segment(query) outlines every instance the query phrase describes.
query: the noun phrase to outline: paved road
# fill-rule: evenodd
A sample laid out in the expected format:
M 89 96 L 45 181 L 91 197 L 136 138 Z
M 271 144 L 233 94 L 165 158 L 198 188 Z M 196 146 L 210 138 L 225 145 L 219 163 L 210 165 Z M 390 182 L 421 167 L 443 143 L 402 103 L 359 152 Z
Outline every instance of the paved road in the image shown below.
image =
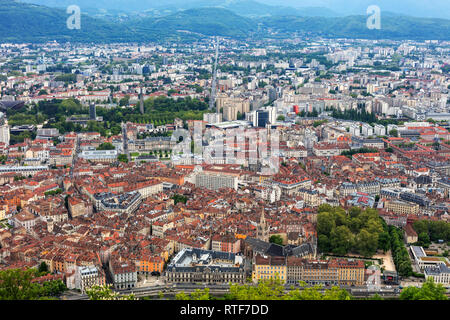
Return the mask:
M 70 168 L 70 178 L 72 181 L 73 177 L 73 173 L 75 164 L 78 158 L 78 154 L 80 151 L 80 140 L 78 135 L 77 133 L 76 144 L 75 152 L 72 158 L 72 164 Z

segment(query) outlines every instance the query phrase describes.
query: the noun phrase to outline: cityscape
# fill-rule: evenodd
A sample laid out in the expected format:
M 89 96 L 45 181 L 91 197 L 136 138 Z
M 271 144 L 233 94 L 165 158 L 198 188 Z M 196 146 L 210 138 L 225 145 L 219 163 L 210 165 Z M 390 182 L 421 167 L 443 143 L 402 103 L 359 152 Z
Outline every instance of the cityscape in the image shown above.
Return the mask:
M 441 300 L 449 300 L 450 287 L 450 9 L 443 1 L 441 13 L 426 11 L 396 17 L 409 28 L 391 29 L 395 8 L 379 8 L 376 1 L 357 13 L 333 8 L 301 7 L 285 0 L 278 8 L 274 1 L 235 1 L 188 6 L 172 0 L 167 7 L 150 6 L 148 1 L 134 1 L 123 11 L 102 2 L 89 6 L 83 1 L 57 5 L 52 1 L 1 1 L 0 17 L 6 22 L 16 7 L 30 17 L 45 19 L 42 12 L 53 12 L 54 22 L 46 20 L 23 35 L 14 23 L 0 23 L 0 300 Z M 353 14 L 359 14 L 361 32 L 347 28 L 331 31 L 298 30 L 291 20 L 281 21 L 290 11 L 296 18 L 329 25 L 334 18 L 342 23 Z M 51 23 L 59 30 L 31 30 Z M 203 310 L 194 308 L 181 314 L 195 315 Z M 433 27 L 425 28 L 425 19 L 434 20 Z M 112 23 L 118 30 L 106 31 Z M 92 39 L 105 32 L 104 38 Z

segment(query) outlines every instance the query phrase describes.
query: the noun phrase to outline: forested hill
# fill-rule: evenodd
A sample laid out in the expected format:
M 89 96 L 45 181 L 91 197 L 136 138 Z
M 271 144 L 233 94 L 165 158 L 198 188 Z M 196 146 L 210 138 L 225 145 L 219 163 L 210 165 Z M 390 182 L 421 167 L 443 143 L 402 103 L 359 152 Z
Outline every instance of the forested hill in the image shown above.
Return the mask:
M 234 38 L 261 37 L 291 37 L 293 33 L 331 38 L 402 39 L 417 39 L 450 40 L 450 20 L 441 19 L 417 18 L 389 15 L 383 16 L 381 30 L 369 30 L 366 26 L 366 16 L 326 17 L 275 16 L 268 17 L 250 18 L 241 16 L 229 10 L 221 8 L 199 8 L 186 10 L 164 16 L 125 20 L 121 22 L 114 22 L 81 14 L 81 30 L 68 30 L 66 23 L 69 16 L 65 10 L 9 0 L 0 0 L 0 42 L 42 42 L 55 40 L 60 41 L 108 43 L 106 42 L 138 42 L 167 40 L 186 41 L 203 36 L 212 36 L 216 35 Z

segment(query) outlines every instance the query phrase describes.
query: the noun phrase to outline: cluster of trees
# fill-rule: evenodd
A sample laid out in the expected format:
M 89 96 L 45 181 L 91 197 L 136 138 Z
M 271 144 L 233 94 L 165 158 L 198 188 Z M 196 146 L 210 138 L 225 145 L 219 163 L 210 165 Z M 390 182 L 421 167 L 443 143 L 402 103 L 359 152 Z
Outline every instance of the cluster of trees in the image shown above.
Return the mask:
M 351 159 L 354 154 L 363 153 L 375 153 L 380 151 L 376 149 L 366 148 L 361 148 L 359 149 L 354 149 L 347 151 L 343 151 L 341 154 L 345 156 L 346 156 Z
M 303 110 L 298 113 L 298 116 L 301 117 L 318 117 L 319 114 L 317 110 L 315 109 L 313 109 L 312 112 L 306 112 Z
M 208 112 L 208 105 L 206 102 L 188 97 L 184 98 L 174 99 L 166 97 L 158 97 L 145 100 L 144 105 L 144 114 L 140 114 L 139 106 L 123 108 L 113 108 L 109 109 L 101 108 L 97 108 L 97 114 L 103 117 L 104 123 L 95 122 L 91 125 L 104 126 L 103 131 L 107 132 L 110 127 L 112 135 L 120 133 L 120 123 L 129 121 L 139 123 L 152 123 L 156 126 L 164 125 L 173 122 L 175 118 L 179 118 L 183 120 L 199 120 L 203 119 L 203 113 Z M 98 131 L 103 135 L 101 128 Z
M 0 300 L 46 300 L 54 298 L 67 289 L 65 285 L 61 280 L 44 282 L 43 284 L 32 282 L 33 279 L 47 274 L 48 272 L 44 270 L 40 271 L 34 268 L 31 268 L 26 270 L 18 269 L 12 269 L 0 271 Z
M 95 150 L 115 150 L 115 148 L 111 143 L 107 142 L 100 144 L 98 148 Z
M 329 289 L 325 289 L 320 285 L 309 287 L 303 282 L 300 283 L 301 288 L 296 289 L 292 288 L 286 294 L 284 284 L 278 279 L 262 280 L 256 285 L 246 284 L 242 285 L 238 284 L 230 284 L 230 292 L 222 297 L 215 297 L 210 294 L 209 288 L 201 289 L 197 289 L 190 294 L 182 292 L 175 296 L 175 300 L 351 300 L 355 299 L 349 292 L 336 286 Z M 413 287 L 405 288 L 400 295 L 400 300 L 448 300 L 446 294 L 446 289 L 440 284 L 436 284 L 430 279 L 425 282 L 421 288 Z M 110 286 L 95 286 L 87 290 L 86 292 L 90 300 L 137 300 L 133 294 L 127 295 L 121 295 L 113 291 Z M 384 300 L 378 295 L 368 298 L 370 300 Z M 160 292 L 159 299 L 165 298 Z
M 313 126 L 314 127 L 316 128 L 317 127 L 323 124 L 328 122 L 328 121 L 327 119 L 323 119 L 325 120 L 314 121 Z
M 112 290 L 110 285 L 106 285 L 100 286 L 96 285 L 86 290 L 86 294 L 88 295 L 90 301 L 91 300 L 137 300 L 133 294 L 127 295 L 121 295 L 118 293 Z
M 148 132 L 138 133 L 137 135 L 137 139 L 144 139 L 148 137 L 168 137 L 172 135 L 172 131 L 167 131 L 163 132 Z
M 44 195 L 47 196 L 51 196 L 55 195 L 60 194 L 62 193 L 62 189 L 58 188 L 57 189 L 45 192 Z
M 332 117 L 338 119 L 351 120 L 356 121 L 360 121 L 368 123 L 376 123 L 377 121 L 375 114 L 371 113 L 369 113 L 364 109 L 366 108 L 362 108 L 358 110 L 350 109 L 351 110 L 346 110 L 343 112 L 334 108 L 332 108 Z
M 395 266 L 397 271 L 400 276 L 408 277 L 412 275 L 413 271 L 410 258 L 406 247 L 403 240 L 403 230 L 393 226 L 389 226 L 389 233 L 390 237 L 391 251 Z
M 121 99 L 120 98 L 119 105 L 120 106 L 127 106 L 129 103 L 130 97 L 129 95 L 125 95 L 125 97 Z
M 191 97 L 181 98 L 176 100 L 163 96 L 159 96 L 161 97 L 153 98 L 153 97 L 148 99 L 144 102 L 146 111 L 155 112 L 163 112 L 167 111 L 172 112 L 188 111 L 193 110 L 208 110 L 208 105 L 204 102 L 200 100 L 189 98 Z
M 444 64 L 441 69 L 443 73 L 450 73 L 450 65 L 448 64 Z
M 285 288 L 282 282 L 278 279 L 276 279 L 259 281 L 257 285 L 243 284 L 245 285 L 235 284 L 230 284 L 230 292 L 221 299 L 226 300 L 349 300 L 353 298 L 345 289 L 341 289 L 338 287 L 334 287 L 330 289 L 323 289 L 323 287 L 319 285 L 312 287 L 307 287 L 305 282 L 300 283 L 302 288 L 290 290 L 289 292 L 285 293 Z M 190 294 L 180 293 L 175 296 L 176 300 L 215 300 L 220 299 L 210 295 L 208 287 L 202 290 L 198 289 Z
M 274 243 L 279 245 L 283 245 L 283 240 L 281 236 L 279 235 L 272 235 L 269 240 L 270 243 Z
M 136 157 L 140 155 L 143 156 L 147 156 L 152 155 L 156 157 L 168 159 L 172 153 L 172 150 L 153 150 L 155 151 L 150 150 L 149 153 L 138 153 L 138 152 L 129 154 L 133 157 Z
M 390 249 L 389 235 L 387 227 L 383 220 L 379 217 L 378 212 L 374 209 L 369 208 L 363 211 L 360 207 L 352 207 L 348 213 L 341 207 L 333 207 L 327 204 L 320 205 L 317 221 L 318 247 L 321 252 L 330 253 L 337 255 L 344 255 L 351 252 L 360 254 L 366 257 L 371 257 L 380 249 L 386 252 Z
M 10 144 L 12 145 L 20 143 L 22 143 L 26 140 L 24 139 L 29 139 L 34 140 L 36 137 L 36 133 L 35 131 L 29 132 L 31 131 L 25 131 L 18 134 L 12 133 L 10 135 Z
M 77 75 L 72 73 L 66 73 L 68 74 L 63 74 L 59 75 L 54 78 L 54 81 L 62 81 L 68 83 L 75 83 L 77 80 Z
M 176 194 L 171 197 L 171 199 L 175 200 L 174 201 L 175 206 L 176 204 L 181 202 L 182 203 L 186 204 L 188 199 L 187 197 L 179 194 Z
M 433 278 L 430 278 L 419 288 L 413 286 L 406 288 L 401 292 L 400 297 L 401 300 L 448 300 L 448 297 L 446 295 L 446 288 L 442 284 L 438 284 L 434 283 Z
M 434 221 L 422 220 L 418 220 L 414 222 L 413 227 L 418 235 L 418 245 L 425 246 L 425 247 L 429 246 L 433 242 L 437 242 L 438 240 L 442 240 L 450 243 L 450 223 L 443 221 Z
M 128 163 L 128 158 L 126 154 L 119 154 L 118 156 L 118 160 L 119 162 Z
M 23 109 L 20 109 L 22 110 L 17 111 L 21 113 L 11 113 L 13 112 L 8 110 L 9 114 L 10 113 L 8 116 L 8 121 L 9 125 L 13 126 L 20 125 L 35 125 L 41 123 L 45 121 L 45 116 L 41 114 L 39 115 L 32 115 L 22 112 L 27 110 Z
M 176 117 L 185 120 L 199 120 L 203 119 L 203 113 L 208 112 L 208 106 L 207 102 L 188 97 L 175 100 L 167 97 L 159 97 L 157 98 L 150 98 L 145 101 L 145 115 L 140 113 L 139 106 L 132 107 L 119 107 L 108 109 L 100 107 L 97 108 L 97 114 L 103 118 L 104 122 L 88 121 L 86 126 L 66 121 L 68 117 L 83 115 L 87 115 L 89 112 L 88 108 L 82 105 L 78 100 L 74 99 L 40 101 L 38 104 L 33 104 L 30 106 L 24 106 L 21 110 L 13 111 L 8 111 L 8 118 L 11 125 L 17 125 L 28 124 L 33 125 L 42 124 L 46 121 L 45 128 L 57 128 L 61 134 L 74 131 L 77 132 L 98 132 L 103 136 L 108 136 L 120 134 L 121 130 L 120 123 L 128 121 L 142 123 L 152 123 L 156 126 L 172 123 Z M 24 132 L 19 135 L 11 135 L 11 139 L 12 143 L 16 143 L 23 142 L 25 138 L 35 138 L 35 132 Z

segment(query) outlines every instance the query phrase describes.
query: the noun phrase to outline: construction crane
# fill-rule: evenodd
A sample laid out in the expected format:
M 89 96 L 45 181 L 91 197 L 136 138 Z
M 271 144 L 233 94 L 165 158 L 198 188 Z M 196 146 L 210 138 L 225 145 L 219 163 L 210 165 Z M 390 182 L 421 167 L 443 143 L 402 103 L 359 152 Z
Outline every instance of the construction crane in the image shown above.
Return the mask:
M 216 43 L 215 60 L 213 72 L 213 76 L 211 88 L 211 94 L 209 104 L 210 111 L 211 110 L 215 109 L 214 108 L 216 96 L 217 86 L 217 66 L 219 51 L 219 37 L 216 37 Z

